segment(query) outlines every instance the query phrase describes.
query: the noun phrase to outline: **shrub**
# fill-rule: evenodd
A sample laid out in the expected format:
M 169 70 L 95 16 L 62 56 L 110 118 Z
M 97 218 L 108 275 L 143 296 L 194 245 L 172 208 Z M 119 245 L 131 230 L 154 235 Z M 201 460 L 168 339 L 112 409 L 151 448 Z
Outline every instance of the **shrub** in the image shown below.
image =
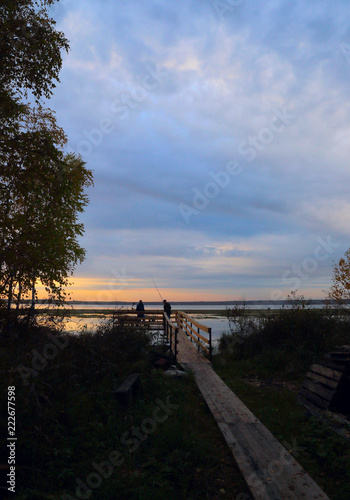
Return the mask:
M 348 317 L 341 317 L 334 310 L 327 307 L 320 309 L 314 309 L 302 298 L 292 295 L 289 299 L 289 307 L 274 311 L 262 312 L 261 318 L 254 320 L 248 317 L 245 307 L 235 309 L 233 316 L 229 317 L 232 333 L 223 335 L 219 342 L 219 352 L 225 356 L 230 356 L 234 359 L 260 358 L 262 364 L 276 370 L 285 366 L 285 371 L 294 376 L 302 375 L 312 363 L 319 359 L 324 353 L 328 352 L 336 346 L 350 342 L 350 325 Z

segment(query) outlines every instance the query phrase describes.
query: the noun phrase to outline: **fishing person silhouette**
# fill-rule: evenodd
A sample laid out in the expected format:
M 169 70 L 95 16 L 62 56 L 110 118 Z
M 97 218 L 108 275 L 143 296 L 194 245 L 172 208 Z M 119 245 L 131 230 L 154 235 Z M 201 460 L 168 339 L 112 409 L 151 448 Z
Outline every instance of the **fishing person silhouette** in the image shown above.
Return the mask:
M 171 313 L 171 307 L 170 303 L 166 300 L 164 298 L 163 303 L 163 307 L 165 312 L 170 319 Z
M 142 300 L 139 300 L 139 301 L 136 307 L 136 311 L 138 311 L 137 317 L 143 318 L 145 317 L 144 310 L 145 312 L 145 308 Z
M 171 311 L 171 306 L 169 302 L 167 300 L 163 299 L 157 286 L 152 276 L 151 277 L 151 278 L 158 293 L 160 297 L 163 302 L 163 307 L 164 311 L 170 319 Z M 165 322 L 165 317 L 164 320 Z

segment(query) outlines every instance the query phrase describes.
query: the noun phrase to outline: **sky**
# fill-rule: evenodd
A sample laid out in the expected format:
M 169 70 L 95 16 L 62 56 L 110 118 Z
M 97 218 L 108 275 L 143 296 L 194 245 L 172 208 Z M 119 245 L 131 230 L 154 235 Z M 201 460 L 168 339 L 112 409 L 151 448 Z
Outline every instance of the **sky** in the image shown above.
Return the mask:
M 68 149 L 81 155 L 94 176 L 94 187 L 88 190 L 90 202 L 80 218 L 86 229 L 80 243 L 86 250 L 86 260 L 77 268 L 70 291 L 74 300 L 120 301 L 159 300 L 156 286 L 168 301 L 258 299 L 272 300 L 283 299 L 293 290 L 308 298 L 323 298 L 331 284 L 333 266 L 350 246 L 349 154 L 350 150 L 350 45 L 349 4 L 347 0 L 266 0 L 262 3 L 251 0 L 158 0 L 118 2 L 110 0 L 63 0 L 51 8 L 59 30 L 63 31 L 70 42 L 70 53 L 64 56 L 60 80 L 49 103 L 69 138 Z

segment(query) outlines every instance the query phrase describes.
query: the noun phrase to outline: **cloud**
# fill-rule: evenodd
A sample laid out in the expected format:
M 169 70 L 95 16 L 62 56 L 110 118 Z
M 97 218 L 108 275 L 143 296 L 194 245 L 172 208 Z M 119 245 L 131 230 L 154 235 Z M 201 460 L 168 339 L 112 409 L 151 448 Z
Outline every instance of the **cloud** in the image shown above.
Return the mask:
M 301 206 L 301 214 L 306 220 L 309 226 L 327 228 L 329 232 L 331 232 L 338 237 L 348 237 L 350 225 L 350 205 L 349 201 L 335 199 L 323 201 L 321 200 L 313 204 L 307 203 Z
M 110 268 L 118 266 L 143 279 L 149 270 L 168 289 L 212 290 L 215 296 L 244 292 L 266 297 L 281 279 L 284 270 L 312 254 L 317 238 L 332 235 L 340 243 L 339 252 L 347 249 L 349 168 L 349 81 L 350 65 L 341 44 L 350 43 L 346 2 L 268 0 L 260 5 L 246 0 L 220 17 L 211 2 L 181 1 L 174 4 L 160 0 L 126 2 L 76 0 L 63 2 L 57 12 L 58 26 L 71 41 L 71 52 L 64 60 L 60 83 L 50 106 L 57 110 L 58 119 L 68 134 L 70 149 L 81 153 L 95 175 L 95 187 L 89 191 L 91 202 L 82 217 L 86 231 L 81 243 L 87 250 L 87 261 L 78 269 L 77 277 L 110 280 Z M 301 285 L 321 295 L 323 286 L 331 274 L 331 264 L 327 260 Z M 214 178 L 235 162 L 239 165 L 239 175 L 230 175 L 227 185 L 213 187 Z M 186 222 L 179 208 L 183 204 L 195 211 Z M 199 210 L 195 205 L 199 192 L 208 199 Z

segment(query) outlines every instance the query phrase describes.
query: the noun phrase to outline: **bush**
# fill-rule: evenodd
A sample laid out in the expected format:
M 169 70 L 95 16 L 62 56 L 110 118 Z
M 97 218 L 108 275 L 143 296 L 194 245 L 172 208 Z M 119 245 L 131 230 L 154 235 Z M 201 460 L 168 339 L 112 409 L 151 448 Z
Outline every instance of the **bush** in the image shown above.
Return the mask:
M 327 307 L 322 309 L 314 309 L 302 298 L 298 299 L 293 296 L 290 300 L 290 308 L 282 308 L 278 311 L 272 311 L 262 312 L 261 318 L 254 320 L 248 317 L 249 312 L 244 308 L 237 308 L 229 319 L 231 326 L 231 333 L 223 335 L 219 342 L 219 354 L 237 359 L 260 358 L 260 362 L 265 366 L 277 370 L 284 366 L 286 373 L 297 377 L 302 375 L 312 363 L 318 360 L 323 354 L 332 350 L 335 346 L 350 343 L 350 321 L 348 317 L 341 317 L 334 310 Z
M 22 485 L 42 484 L 42 472 L 47 470 L 48 480 L 55 478 L 62 488 L 71 483 L 73 474 L 72 463 L 78 464 L 78 470 L 100 444 L 100 440 L 107 440 L 104 428 L 116 412 L 114 392 L 127 375 L 135 371 L 142 372 L 148 368 L 148 349 L 151 344 L 151 337 L 147 332 L 115 327 L 111 324 L 106 324 L 93 333 L 84 333 L 80 335 L 68 335 L 52 328 L 34 325 L 26 329 L 17 324 L 15 333 L 0 339 L 0 351 L 1 391 L 4 397 L 8 386 L 16 386 L 16 429 L 20 445 L 17 450 L 16 458 L 19 465 L 18 482 Z M 0 428 L 2 435 L 6 437 L 6 413 L 1 413 Z

